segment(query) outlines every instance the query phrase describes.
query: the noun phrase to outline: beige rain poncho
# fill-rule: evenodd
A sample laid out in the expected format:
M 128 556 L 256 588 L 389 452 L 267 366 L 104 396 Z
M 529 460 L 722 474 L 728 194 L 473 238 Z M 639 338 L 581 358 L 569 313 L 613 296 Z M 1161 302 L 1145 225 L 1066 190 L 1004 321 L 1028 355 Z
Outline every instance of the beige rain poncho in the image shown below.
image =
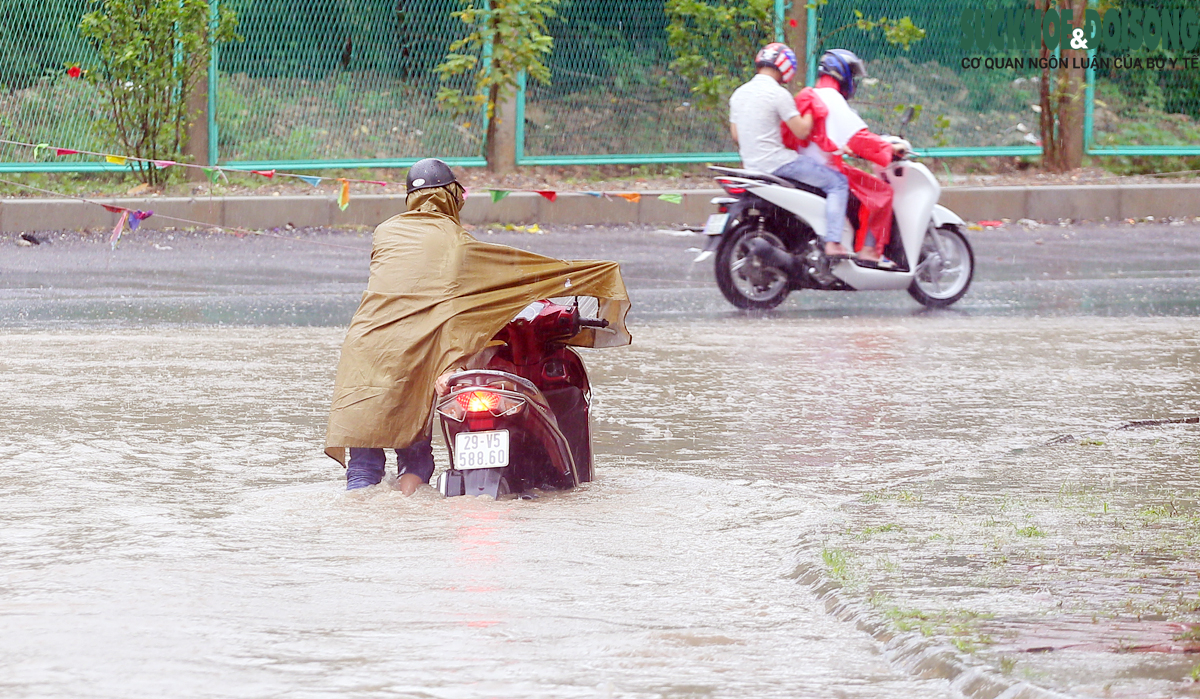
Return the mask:
M 423 432 L 431 411 L 436 377 L 485 347 L 491 338 L 529 303 L 540 299 L 569 296 L 590 296 L 599 299 L 599 316 L 611 322 L 606 330 L 586 329 L 568 343 L 576 346 L 603 347 L 628 345 L 631 339 L 623 321 L 630 305 L 617 263 L 598 261 L 562 261 L 505 246 L 479 242 L 466 233 L 457 220 L 462 201 L 446 187 L 418 190 L 408 197 L 409 211 L 384 222 L 374 232 L 369 284 L 345 338 L 337 373 L 326 441 L 326 453 L 345 465 L 346 447 L 404 448 L 414 443 Z

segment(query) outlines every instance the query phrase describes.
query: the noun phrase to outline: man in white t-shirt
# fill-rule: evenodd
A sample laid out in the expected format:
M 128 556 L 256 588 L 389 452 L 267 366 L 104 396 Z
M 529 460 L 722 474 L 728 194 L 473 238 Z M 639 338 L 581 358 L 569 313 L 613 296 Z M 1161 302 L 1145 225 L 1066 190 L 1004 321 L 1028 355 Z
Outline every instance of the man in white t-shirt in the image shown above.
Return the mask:
M 848 179 L 839 172 L 810 158 L 804 158 L 783 146 L 779 124 L 784 123 L 801 140 L 807 139 L 813 123 L 811 114 L 800 116 L 792 96 L 783 85 L 793 78 L 797 65 L 794 53 L 784 44 L 772 42 L 759 51 L 755 59 L 756 76 L 737 89 L 730 98 L 730 129 L 745 168 L 765 172 L 821 188 L 826 192 L 826 229 L 824 235 L 826 257 L 834 259 L 849 258 L 853 253 L 841 243 L 849 192 Z

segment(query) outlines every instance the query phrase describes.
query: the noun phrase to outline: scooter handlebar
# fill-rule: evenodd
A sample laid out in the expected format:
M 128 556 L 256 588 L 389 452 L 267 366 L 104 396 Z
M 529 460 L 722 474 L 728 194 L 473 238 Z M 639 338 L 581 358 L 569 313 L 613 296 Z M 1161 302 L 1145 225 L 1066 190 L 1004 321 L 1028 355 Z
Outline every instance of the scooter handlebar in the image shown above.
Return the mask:
M 605 319 L 590 319 L 580 318 L 579 323 L 580 327 L 607 328 L 611 324 Z

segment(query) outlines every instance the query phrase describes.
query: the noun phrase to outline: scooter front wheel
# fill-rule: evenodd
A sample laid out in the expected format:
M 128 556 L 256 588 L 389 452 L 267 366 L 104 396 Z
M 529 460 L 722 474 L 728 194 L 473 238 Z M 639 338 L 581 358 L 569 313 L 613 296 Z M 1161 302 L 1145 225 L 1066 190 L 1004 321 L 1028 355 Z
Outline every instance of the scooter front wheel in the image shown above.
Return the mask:
M 943 308 L 954 304 L 966 293 L 973 278 L 974 258 L 972 249 L 966 238 L 956 227 L 930 228 L 922 245 L 913 280 L 908 290 L 913 298 L 927 307 L 934 308 Z
M 784 250 L 789 248 L 780 237 L 772 232 L 757 228 L 757 221 L 748 221 L 728 232 L 729 238 L 720 249 L 716 258 L 715 269 L 718 286 L 725 298 L 736 307 L 749 310 L 767 310 L 775 308 L 786 298 L 790 290 L 790 281 L 786 271 L 768 265 L 749 252 L 748 243 L 755 238 L 762 238 L 774 246 Z

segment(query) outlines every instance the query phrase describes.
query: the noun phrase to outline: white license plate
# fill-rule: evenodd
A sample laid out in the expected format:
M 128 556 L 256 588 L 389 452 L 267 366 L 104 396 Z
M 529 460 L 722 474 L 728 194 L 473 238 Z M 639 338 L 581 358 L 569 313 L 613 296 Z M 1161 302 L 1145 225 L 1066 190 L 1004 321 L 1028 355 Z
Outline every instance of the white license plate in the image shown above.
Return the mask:
M 506 467 L 509 462 L 509 430 L 498 430 L 481 432 L 460 432 L 455 437 L 455 468 L 461 470 Z
M 703 231 L 704 235 L 722 235 L 730 214 L 711 214 L 708 218 Z

